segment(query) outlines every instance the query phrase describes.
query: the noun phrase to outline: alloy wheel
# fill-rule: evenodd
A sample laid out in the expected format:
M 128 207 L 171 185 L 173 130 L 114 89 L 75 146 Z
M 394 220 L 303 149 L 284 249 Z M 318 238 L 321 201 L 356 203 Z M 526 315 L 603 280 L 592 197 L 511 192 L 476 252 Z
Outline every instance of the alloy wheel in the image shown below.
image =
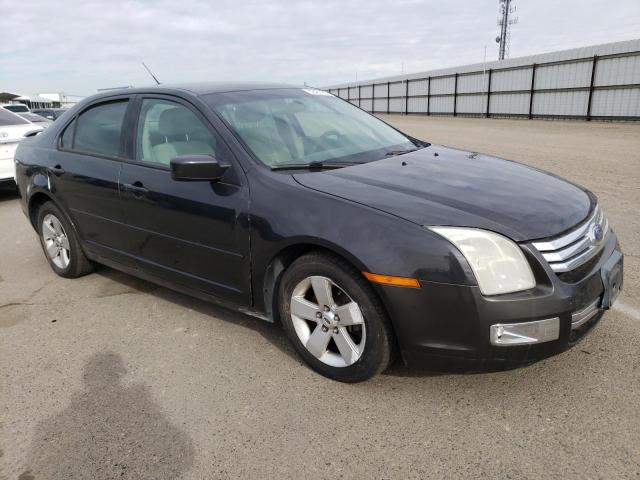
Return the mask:
M 290 302 L 290 307 L 292 322 L 296 333 L 301 342 L 310 353 L 325 364 L 336 367 L 344 367 L 349 366 L 357 362 L 364 352 L 366 337 L 366 332 L 363 315 L 359 305 L 340 287 L 329 278 L 321 276 L 310 276 L 301 281 L 293 290 Z
M 60 269 L 66 269 L 70 262 L 70 246 L 69 239 L 59 219 L 54 214 L 48 214 L 43 218 L 42 229 L 42 234 L 43 240 L 47 254 L 53 263 Z

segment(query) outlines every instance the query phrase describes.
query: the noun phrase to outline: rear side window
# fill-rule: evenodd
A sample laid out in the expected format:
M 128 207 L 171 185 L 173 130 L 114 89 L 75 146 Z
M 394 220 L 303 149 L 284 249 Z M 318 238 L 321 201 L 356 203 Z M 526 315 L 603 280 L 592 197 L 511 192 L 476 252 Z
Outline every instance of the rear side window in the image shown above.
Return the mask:
M 96 105 L 81 113 L 74 122 L 75 134 L 72 147 L 65 143 L 65 134 L 68 138 L 69 126 L 63 135 L 62 142 L 66 147 L 78 151 L 112 157 L 120 156 L 123 122 L 128 102 L 124 100 Z
M 73 136 L 75 128 L 76 120 L 74 119 L 65 129 L 63 133 L 60 138 L 60 145 L 59 143 L 60 148 L 71 149 L 73 144 Z

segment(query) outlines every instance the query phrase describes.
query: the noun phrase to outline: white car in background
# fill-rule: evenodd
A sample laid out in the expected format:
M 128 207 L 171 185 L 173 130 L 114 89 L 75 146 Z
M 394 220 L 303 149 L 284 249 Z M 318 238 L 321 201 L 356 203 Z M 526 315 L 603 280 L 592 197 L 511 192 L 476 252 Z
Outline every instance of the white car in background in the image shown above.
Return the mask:
M 26 137 L 34 135 L 42 131 L 43 127 L 35 124 L 6 109 L 0 108 L 0 185 L 15 182 L 15 173 L 14 156 L 18 143 Z
M 29 107 L 21 103 L 8 103 L 4 104 L 0 104 L 0 108 L 2 108 L 10 111 L 16 113 L 29 113 L 30 111 Z

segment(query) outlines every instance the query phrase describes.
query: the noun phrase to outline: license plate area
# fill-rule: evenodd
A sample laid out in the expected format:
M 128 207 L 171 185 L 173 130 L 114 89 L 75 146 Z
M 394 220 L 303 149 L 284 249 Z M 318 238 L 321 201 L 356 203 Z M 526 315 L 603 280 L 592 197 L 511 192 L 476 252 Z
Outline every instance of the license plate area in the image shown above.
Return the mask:
M 602 301 L 601 308 L 606 309 L 610 308 L 613 304 L 623 286 L 623 256 L 620 252 L 616 250 L 602 267 L 601 274 L 604 290 Z

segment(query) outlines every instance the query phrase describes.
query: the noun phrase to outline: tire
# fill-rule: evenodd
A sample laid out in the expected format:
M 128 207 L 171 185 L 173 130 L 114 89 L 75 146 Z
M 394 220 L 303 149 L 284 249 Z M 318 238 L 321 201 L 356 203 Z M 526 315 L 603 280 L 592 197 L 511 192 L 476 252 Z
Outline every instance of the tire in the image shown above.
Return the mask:
M 67 218 L 53 202 L 46 202 L 38 209 L 36 226 L 45 256 L 54 272 L 64 278 L 77 278 L 92 272 L 94 267 L 93 263 L 85 256 L 74 228 Z
M 280 318 L 286 333 L 296 350 L 309 366 L 322 375 L 341 382 L 358 382 L 366 380 L 385 370 L 391 362 L 394 342 L 390 325 L 381 302 L 365 278 L 345 260 L 330 254 L 315 252 L 303 256 L 294 261 L 284 273 L 280 284 L 278 300 Z

